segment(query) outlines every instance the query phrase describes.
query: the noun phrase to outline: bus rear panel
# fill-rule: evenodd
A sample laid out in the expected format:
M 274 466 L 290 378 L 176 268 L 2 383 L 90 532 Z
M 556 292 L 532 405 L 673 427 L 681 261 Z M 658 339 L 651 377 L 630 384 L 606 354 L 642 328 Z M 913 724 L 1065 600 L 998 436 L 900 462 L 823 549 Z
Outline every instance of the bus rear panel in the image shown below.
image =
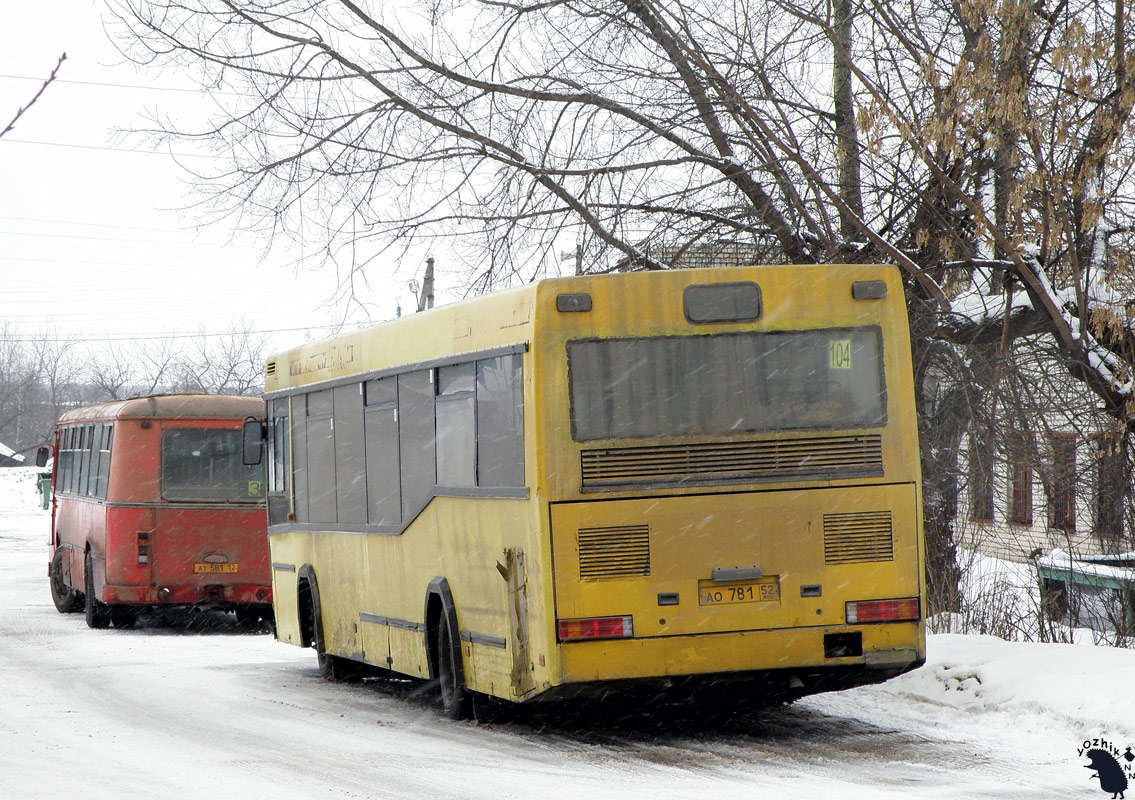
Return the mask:
M 49 570 L 53 599 L 60 611 L 83 610 L 92 627 L 132 625 L 140 611 L 167 606 L 193 606 L 229 609 L 250 620 L 268 612 L 271 601 L 262 467 L 241 463 L 241 426 L 245 417 L 263 415 L 263 402 L 257 398 L 207 395 L 167 395 L 128 399 L 69 411 L 57 424 L 53 489 L 52 543 Z

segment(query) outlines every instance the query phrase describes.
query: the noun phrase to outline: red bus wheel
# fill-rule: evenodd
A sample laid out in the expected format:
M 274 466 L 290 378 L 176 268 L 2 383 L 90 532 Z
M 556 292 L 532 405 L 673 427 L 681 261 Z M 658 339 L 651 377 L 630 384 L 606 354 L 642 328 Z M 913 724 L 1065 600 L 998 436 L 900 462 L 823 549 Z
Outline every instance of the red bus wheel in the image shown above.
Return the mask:
M 97 629 L 109 627 L 110 617 L 106 605 L 99 601 L 95 596 L 93 574 L 93 558 L 88 550 L 85 559 L 85 577 L 84 581 L 85 591 L 85 617 L 88 627 Z
M 57 610 L 61 613 L 70 613 L 78 610 L 82 599 L 82 595 L 66 583 L 63 574 L 63 550 L 57 550 L 51 562 L 49 573 L 49 581 L 53 602 Z

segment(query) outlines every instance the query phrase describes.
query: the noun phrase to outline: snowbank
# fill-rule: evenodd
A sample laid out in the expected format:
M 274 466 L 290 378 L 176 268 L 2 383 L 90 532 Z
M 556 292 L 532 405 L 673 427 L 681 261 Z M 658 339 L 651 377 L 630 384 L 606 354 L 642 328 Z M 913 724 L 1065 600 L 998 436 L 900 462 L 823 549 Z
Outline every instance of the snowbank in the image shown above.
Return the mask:
M 1048 720 L 1059 720 L 1069 727 L 1116 731 L 1121 724 L 1129 737 L 1135 734 L 1135 693 L 1129 688 L 1135 672 L 1135 650 L 1067 644 L 1008 642 L 989 636 L 938 634 L 928 638 L 928 657 L 925 667 L 886 683 L 884 691 L 915 695 L 931 703 L 977 712 L 992 711 L 1035 715 Z
M 35 467 L 13 467 L 9 468 L 0 468 L 0 513 L 15 511 L 23 512 L 37 510 L 40 506 L 40 498 L 38 488 L 38 484 L 40 469 Z

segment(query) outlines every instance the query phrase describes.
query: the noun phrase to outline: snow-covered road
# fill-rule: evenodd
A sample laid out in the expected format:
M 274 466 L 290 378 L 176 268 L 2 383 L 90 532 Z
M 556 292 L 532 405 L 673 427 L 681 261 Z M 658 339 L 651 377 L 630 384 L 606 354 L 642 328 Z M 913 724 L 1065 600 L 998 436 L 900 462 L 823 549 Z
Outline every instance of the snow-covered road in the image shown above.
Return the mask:
M 882 686 L 810 698 L 779 709 L 739 715 L 724 724 L 700 724 L 674 714 L 621 720 L 616 712 L 598 724 L 559 712 L 531 712 L 488 724 L 449 722 L 406 683 L 331 684 L 320 680 L 312 654 L 227 623 L 207 632 L 191 622 L 147 623 L 134 630 L 90 630 L 80 614 L 58 615 L 51 603 L 46 580 L 48 514 L 34 509 L 33 470 L 0 470 L 0 800 L 75 796 L 87 798 L 639 798 L 1035 798 L 1106 797 L 1076 752 L 1086 738 L 1107 737 L 1122 749 L 1135 743 L 1135 652 L 1095 647 L 1012 644 L 982 637 L 932 636 L 927 667 Z

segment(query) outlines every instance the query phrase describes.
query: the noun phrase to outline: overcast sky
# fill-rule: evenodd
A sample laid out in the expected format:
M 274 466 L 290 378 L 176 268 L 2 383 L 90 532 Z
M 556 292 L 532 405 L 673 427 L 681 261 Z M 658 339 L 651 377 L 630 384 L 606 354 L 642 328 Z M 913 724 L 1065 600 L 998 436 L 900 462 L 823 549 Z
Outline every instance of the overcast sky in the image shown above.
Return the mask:
M 144 110 L 193 117 L 204 105 L 187 76 L 144 74 L 122 61 L 102 30 L 102 0 L 36 0 L 32 2 L 5 2 L 0 30 L 0 128 L 36 93 L 63 51 L 68 53 L 58 79 L 0 142 L 0 320 L 9 320 L 30 333 L 51 325 L 66 334 L 95 338 L 134 337 L 224 331 L 243 318 L 260 330 L 292 329 L 271 337 L 275 347 L 288 347 L 330 333 L 324 326 L 344 317 L 344 304 L 325 305 L 336 289 L 336 275 L 293 266 L 297 253 L 276 247 L 265 261 L 263 243 L 223 227 L 195 227 L 195 217 L 180 211 L 193 200 L 187 193 L 185 170 L 168 153 L 146 154 L 135 141 L 118 142 L 114 130 L 144 125 Z M 388 263 L 361 297 L 367 308 L 350 311 L 351 321 L 393 318 L 398 299 L 407 314 L 416 302 L 405 284 L 423 269 L 420 263 Z M 181 161 L 191 165 L 198 156 L 187 152 Z

